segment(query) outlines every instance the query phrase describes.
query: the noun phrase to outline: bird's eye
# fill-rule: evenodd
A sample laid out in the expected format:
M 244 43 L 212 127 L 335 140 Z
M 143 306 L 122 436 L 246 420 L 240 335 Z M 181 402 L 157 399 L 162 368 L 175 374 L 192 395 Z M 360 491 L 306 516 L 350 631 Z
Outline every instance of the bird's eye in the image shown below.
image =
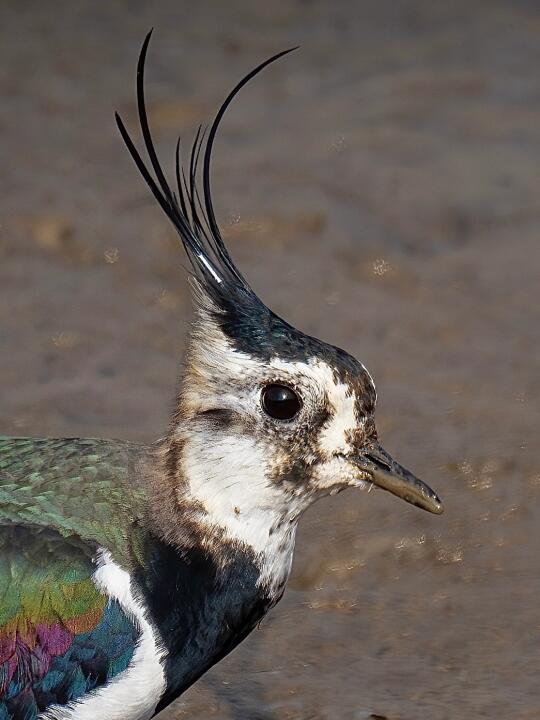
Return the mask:
M 262 406 L 267 415 L 275 419 L 282 420 L 290 420 L 294 418 L 301 408 L 301 402 L 299 396 L 289 387 L 278 384 L 271 384 L 264 387 L 262 391 L 261 398 Z

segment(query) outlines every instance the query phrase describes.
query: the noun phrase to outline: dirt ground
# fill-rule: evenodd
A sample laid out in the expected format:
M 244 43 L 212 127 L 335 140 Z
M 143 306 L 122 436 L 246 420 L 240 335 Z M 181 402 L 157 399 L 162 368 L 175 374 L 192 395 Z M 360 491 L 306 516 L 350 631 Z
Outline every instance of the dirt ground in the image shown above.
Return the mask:
M 5 434 L 105 436 L 148 441 L 163 434 L 182 357 L 190 306 L 180 245 L 140 180 L 115 129 L 112 112 L 118 108 L 133 128 L 136 55 L 147 29 L 155 27 L 148 65 L 148 93 L 152 124 L 165 165 L 171 167 L 177 133 L 189 140 L 198 122 L 206 122 L 233 83 L 262 59 L 285 47 L 302 45 L 244 91 L 224 123 L 215 158 L 214 194 L 220 220 L 238 263 L 266 303 L 300 328 L 350 350 L 373 372 L 379 392 L 378 424 L 385 447 L 441 493 L 447 509 L 442 517 L 429 516 L 381 492 L 350 492 L 318 504 L 302 521 L 292 579 L 283 601 L 246 642 L 161 717 L 233 720 L 368 720 L 540 719 L 540 505 L 539 401 L 540 379 L 540 6 L 537 2 L 404 0 L 229 2 L 57 0 L 53 2 L 2 0 L 0 9 L 0 431 Z

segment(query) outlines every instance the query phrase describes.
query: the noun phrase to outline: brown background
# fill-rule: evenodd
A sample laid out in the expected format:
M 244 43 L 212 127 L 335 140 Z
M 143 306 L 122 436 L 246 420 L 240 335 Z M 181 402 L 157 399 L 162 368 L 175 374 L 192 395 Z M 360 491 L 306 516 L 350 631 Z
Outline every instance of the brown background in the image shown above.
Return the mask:
M 431 517 L 383 493 L 348 493 L 317 505 L 302 522 L 293 576 L 284 600 L 249 640 L 184 696 L 165 718 L 362 720 L 374 713 L 391 719 L 540 718 L 539 508 L 540 472 L 538 447 L 540 203 L 540 7 L 537 2 L 383 1 L 341 2 L 126 2 L 2 0 L 0 12 L 0 432 L 12 434 L 109 436 L 149 441 L 164 432 L 191 311 L 179 244 L 137 175 L 113 125 L 113 109 L 119 109 L 133 128 L 135 62 L 145 32 L 155 25 L 148 72 L 151 119 L 165 165 L 171 166 L 176 133 L 190 139 L 197 123 L 208 119 L 235 80 L 276 50 L 299 44 L 301 49 L 270 69 L 243 93 L 226 119 L 215 156 L 214 195 L 221 222 L 239 265 L 268 304 L 302 329 L 349 349 L 370 368 L 379 386 L 379 427 L 386 447 L 438 490 L 447 504 L 444 517 Z

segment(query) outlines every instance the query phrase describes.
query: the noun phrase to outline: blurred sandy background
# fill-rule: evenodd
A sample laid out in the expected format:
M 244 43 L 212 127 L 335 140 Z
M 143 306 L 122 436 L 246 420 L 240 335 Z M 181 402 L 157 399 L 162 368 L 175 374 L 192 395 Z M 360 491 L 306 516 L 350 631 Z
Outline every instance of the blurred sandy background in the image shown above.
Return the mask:
M 378 418 L 383 442 L 394 455 L 434 486 L 446 502 L 446 515 L 434 518 L 380 492 L 345 494 L 316 506 L 302 522 L 293 576 L 284 600 L 242 646 L 187 693 L 163 718 L 239 720 L 358 720 L 524 719 L 540 718 L 539 418 L 540 354 L 540 5 L 536 2 L 394 1 L 164 2 L 67 0 L 49 2 L 2 0 L 0 16 L 0 432 L 10 434 L 108 436 L 148 441 L 163 433 L 175 388 L 190 309 L 179 243 L 139 178 L 113 124 L 117 108 L 133 129 L 135 62 L 145 32 L 156 27 L 148 61 L 148 96 L 153 128 L 165 167 L 171 167 L 177 133 L 189 140 L 197 124 L 206 121 L 238 78 L 275 51 L 299 44 L 301 49 L 268 70 L 243 93 L 225 120 L 214 160 L 214 195 L 219 217 L 237 261 L 265 302 L 302 329 L 344 347 L 362 359 L 376 378 L 380 399 Z

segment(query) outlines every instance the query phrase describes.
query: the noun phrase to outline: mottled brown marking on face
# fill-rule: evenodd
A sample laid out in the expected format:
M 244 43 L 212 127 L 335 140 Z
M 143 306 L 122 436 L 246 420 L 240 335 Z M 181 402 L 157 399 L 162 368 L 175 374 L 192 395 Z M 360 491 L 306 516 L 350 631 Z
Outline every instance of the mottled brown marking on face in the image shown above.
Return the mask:
M 182 441 L 169 438 L 154 445 L 153 454 L 154 462 L 144 469 L 146 483 L 153 490 L 149 495 L 148 520 L 149 526 L 154 528 L 155 534 L 166 542 L 181 546 L 191 547 L 201 541 L 194 517 L 204 509 L 195 501 L 185 504 L 179 503 L 179 497 L 187 488 L 187 483 L 180 470 L 180 465 L 183 445 Z
M 197 413 L 198 417 L 207 422 L 211 423 L 214 429 L 224 431 L 239 420 L 238 415 L 230 410 L 222 408 L 210 408 Z
M 336 365 L 333 369 L 334 380 L 337 384 L 341 383 L 349 386 L 351 392 L 355 394 L 357 402 L 357 412 L 359 419 L 374 412 L 376 400 L 376 392 L 372 378 L 363 365 L 347 354 L 341 351 L 345 355 L 347 359 L 346 363 Z
M 347 442 L 354 448 L 360 449 L 367 444 L 377 440 L 377 432 L 373 416 L 369 417 L 365 417 L 357 427 L 352 429 L 346 433 Z
M 273 483 L 282 487 L 292 493 L 296 492 L 302 488 L 307 492 L 310 490 L 310 470 L 313 465 L 323 460 L 318 446 L 318 437 L 321 430 L 330 417 L 330 408 L 326 396 L 323 403 L 309 418 L 309 422 L 296 426 L 292 426 L 287 430 L 276 427 L 275 423 L 271 423 L 276 450 L 273 454 L 273 463 L 270 478 Z
M 182 444 L 178 441 L 173 440 L 169 443 L 165 453 L 165 465 L 167 476 L 172 483 L 176 484 L 178 479 L 177 476 L 177 469 L 179 464 Z

